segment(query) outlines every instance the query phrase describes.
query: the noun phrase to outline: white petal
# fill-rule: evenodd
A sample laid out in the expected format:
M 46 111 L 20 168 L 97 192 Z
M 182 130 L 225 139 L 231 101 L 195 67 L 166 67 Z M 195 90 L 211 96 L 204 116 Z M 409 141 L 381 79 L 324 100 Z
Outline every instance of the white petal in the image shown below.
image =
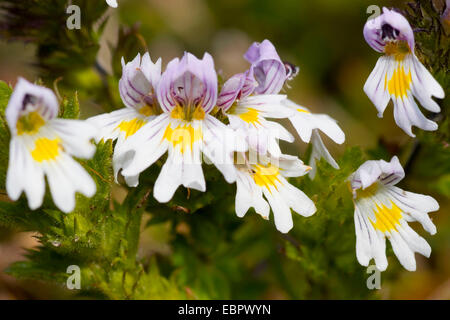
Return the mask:
M 280 119 L 289 117 L 293 114 L 292 110 L 291 110 L 284 105 L 283 102 L 286 98 L 286 95 L 270 94 L 264 94 L 260 95 L 254 95 L 248 96 L 240 100 L 237 105 L 237 109 L 245 108 L 246 109 L 250 108 L 255 109 L 259 111 L 263 117 Z
M 202 151 L 206 157 L 210 160 L 223 175 L 225 179 L 228 183 L 233 183 L 236 179 L 236 171 L 234 166 L 233 153 L 236 149 L 236 136 L 233 131 L 218 120 L 207 114 L 203 124 L 203 140 Z
M 283 197 L 288 205 L 296 212 L 304 217 L 308 217 L 312 215 L 316 212 L 316 208 L 314 202 L 304 193 L 300 190 L 290 184 L 284 179 L 282 179 L 283 183 L 283 187 L 280 187 L 280 192 L 282 193 Z
M 408 134 L 412 137 L 416 137 L 412 132 L 412 126 L 416 126 L 424 130 L 431 131 L 437 130 L 438 126 L 436 122 L 431 121 L 424 116 L 417 105 L 411 93 L 409 93 L 407 97 L 399 98 L 393 97 L 394 109 L 394 117 L 396 124 Z
M 155 199 L 161 203 L 165 203 L 171 200 L 174 194 L 177 189 L 182 183 L 183 164 L 180 155 L 174 153 L 169 156 L 162 168 L 160 173 L 155 183 L 153 192 Z M 179 157 L 178 159 L 175 157 Z
M 67 155 L 63 154 L 56 160 L 43 164 L 45 172 L 47 176 L 51 193 L 55 204 L 60 210 L 67 213 L 72 211 L 75 207 L 75 193 L 78 191 L 88 197 L 92 197 L 96 191 L 96 184 L 90 176 L 80 164 Z
M 315 177 L 316 169 L 316 160 L 323 158 L 335 169 L 339 169 L 339 165 L 337 163 L 331 155 L 328 150 L 325 146 L 319 134 L 315 128 L 312 134 L 312 151 L 310 159 L 310 165 L 312 169 L 309 174 L 312 179 Z
M 273 193 L 268 190 L 264 188 L 263 192 L 271 207 L 274 214 L 274 219 L 277 230 L 283 233 L 287 233 L 293 227 L 293 223 L 291 211 L 289 206 L 278 192 L 273 192 Z
M 438 98 L 444 98 L 445 94 L 443 89 L 430 73 L 417 58 L 414 54 L 410 60 L 411 67 L 413 86 L 413 92 L 423 107 L 433 112 L 440 112 L 440 108 L 438 104 L 432 99 L 432 95 Z
M 23 141 L 20 137 L 13 137 L 10 143 L 10 155 L 6 185 L 8 195 L 13 200 L 17 200 L 22 192 L 23 190 L 27 196 L 29 208 L 33 210 L 36 209 L 42 205 L 43 199 L 45 192 L 45 182 L 43 170 L 31 157 Z
M 86 121 L 78 120 L 55 119 L 50 121 L 48 125 L 53 129 L 60 138 L 65 152 L 73 156 L 87 159 L 91 158 L 95 154 L 96 146 L 90 141 L 97 136 L 99 131 L 96 126 Z
M 356 238 L 356 253 L 357 259 L 360 264 L 364 266 L 368 266 L 370 261 L 373 257 L 372 255 L 371 242 L 371 238 L 368 229 L 369 227 L 365 224 L 365 220 L 360 212 L 358 207 L 356 205 L 354 213 L 354 218 Z
M 419 194 L 405 191 L 397 187 L 393 186 L 389 186 L 388 191 L 393 200 L 398 207 L 405 213 L 412 218 L 411 221 L 416 221 L 420 222 L 426 231 L 433 235 L 436 233 L 436 227 L 428 216 L 428 212 L 438 211 L 439 205 L 435 199 L 429 196 Z
M 385 87 L 385 80 L 387 76 L 393 72 L 394 64 L 392 60 L 389 57 L 383 56 L 378 59 L 378 60 L 374 69 L 369 76 L 364 86 L 364 91 L 375 106 L 377 108 L 379 117 L 382 117 L 384 111 L 391 97 Z
M 401 236 L 412 250 L 413 252 L 417 252 L 421 254 L 426 257 L 429 257 L 431 253 L 431 248 L 425 239 L 420 236 L 410 227 L 406 221 L 401 221 L 401 225 L 398 228 L 399 233 Z
M 405 241 L 399 234 L 398 232 L 392 232 L 389 238 L 394 252 L 402 266 L 409 271 L 416 271 L 416 263 L 414 253 Z
M 119 159 L 129 152 L 135 152 L 133 159 L 127 163 L 127 166 L 122 171 L 122 176 L 136 176 L 149 167 L 161 157 L 168 150 L 168 142 L 163 137 L 167 127 L 170 123 L 167 114 L 162 114 L 145 125 L 135 134 L 125 141 L 120 147 L 116 145 L 115 153 Z
M 136 118 L 140 116 L 138 112 L 133 108 L 124 108 L 108 113 L 92 117 L 86 120 L 96 126 L 100 130 L 95 138 L 98 143 L 101 139 L 108 140 L 110 139 L 113 140 L 117 139 L 120 133 L 118 127 L 122 121 L 129 121 Z

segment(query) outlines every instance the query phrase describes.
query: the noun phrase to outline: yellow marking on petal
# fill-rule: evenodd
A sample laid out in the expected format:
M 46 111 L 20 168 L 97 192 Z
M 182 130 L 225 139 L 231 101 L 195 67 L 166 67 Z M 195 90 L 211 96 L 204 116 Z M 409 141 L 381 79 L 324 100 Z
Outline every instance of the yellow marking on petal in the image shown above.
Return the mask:
M 270 191 L 270 186 L 275 187 L 276 190 L 277 188 L 277 183 L 281 182 L 279 178 L 279 168 L 271 164 L 269 164 L 266 166 L 258 164 L 253 166 L 254 170 L 254 173 L 253 178 L 255 182 L 258 186 L 265 187 Z
M 186 120 L 184 121 L 199 120 L 203 120 L 205 117 L 205 112 L 201 106 L 198 106 L 193 109 L 188 107 L 184 107 L 177 105 L 172 109 L 171 113 L 171 117 L 175 119 Z
M 142 107 L 138 110 L 139 114 L 143 115 L 147 117 L 151 116 L 156 114 L 151 106 L 147 105 L 146 105 Z
M 45 121 L 37 111 L 33 111 L 19 118 L 16 125 L 18 135 L 27 134 L 36 134 L 39 130 L 45 123 Z
M 403 41 L 396 41 L 394 42 L 390 42 L 386 44 L 384 50 L 385 54 L 392 56 L 398 61 L 403 61 L 406 55 L 410 54 L 411 52 L 407 42 Z
M 310 114 L 311 112 L 305 109 L 298 108 L 297 111 L 300 112 Z
M 35 141 L 35 148 L 31 152 L 32 157 L 35 161 L 40 162 L 46 161 L 55 160 L 59 154 L 61 148 L 60 143 L 60 139 L 57 139 L 40 138 Z
M 400 224 L 400 220 L 402 217 L 402 212 L 400 208 L 395 204 L 390 200 L 391 208 L 389 208 L 382 203 L 381 208 L 377 203 L 374 211 L 375 217 L 375 221 L 369 218 L 371 223 L 375 229 L 380 231 L 384 233 L 384 232 L 389 231 L 398 231 L 396 227 Z
M 125 138 L 127 138 L 130 136 L 134 135 L 146 122 L 145 120 L 136 118 L 128 121 L 123 121 L 116 127 L 119 129 L 124 132 L 125 132 Z
M 260 112 L 257 110 L 253 108 L 248 108 L 247 111 L 238 115 L 242 120 L 248 123 L 253 124 L 255 123 L 260 124 L 258 117 Z
M 183 124 L 185 125 L 180 125 L 172 129 L 170 125 L 166 128 L 163 136 L 163 140 L 166 139 L 175 147 L 180 144 L 180 152 L 183 153 L 188 149 L 192 152 L 193 148 L 193 144 L 197 141 L 201 140 L 203 137 L 201 128 L 195 128 L 191 126 L 193 125 L 187 124 Z
M 205 117 L 205 111 L 199 106 L 197 107 L 196 107 L 193 113 L 193 119 L 196 120 L 203 120 Z
M 406 96 L 411 84 L 412 80 L 411 72 L 410 69 L 407 75 L 403 67 L 404 66 L 398 66 L 395 70 L 390 80 L 387 82 L 387 74 L 385 77 L 385 87 L 387 86 L 388 90 L 391 95 L 395 95 L 398 99 L 400 97 L 402 98 Z

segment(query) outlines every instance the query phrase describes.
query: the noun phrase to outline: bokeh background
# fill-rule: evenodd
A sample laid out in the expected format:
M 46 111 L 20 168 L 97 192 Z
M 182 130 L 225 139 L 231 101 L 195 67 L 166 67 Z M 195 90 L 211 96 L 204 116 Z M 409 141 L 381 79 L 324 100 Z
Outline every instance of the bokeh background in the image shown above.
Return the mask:
M 404 164 L 415 147 L 414 141 L 396 126 L 393 119 L 392 104 L 387 109 L 383 119 L 378 119 L 376 110 L 362 90 L 364 83 L 379 57 L 365 42 L 361 31 L 369 15 L 366 11 L 369 5 L 405 8 L 407 1 L 333 0 L 119 0 L 119 9 L 109 9 L 103 19 L 108 19 L 102 39 L 96 67 L 89 71 L 81 70 L 79 77 L 86 77 L 84 92 L 81 96 L 82 118 L 101 112 L 99 104 L 88 93 L 103 85 L 93 80 L 86 73 L 101 70 L 109 75 L 120 67 L 119 54 L 122 48 L 114 49 L 119 41 L 119 26 L 127 26 L 128 33 L 138 31 L 140 45 L 148 48 L 152 58 L 163 57 L 163 64 L 187 50 L 201 57 L 206 50 L 214 56 L 217 70 L 224 79 L 248 67 L 242 56 L 252 42 L 268 39 L 274 43 L 283 59 L 300 67 L 300 74 L 290 84 L 289 95 L 291 99 L 317 113 L 326 113 L 338 120 L 346 135 L 346 142 L 339 147 L 325 137 L 325 143 L 337 158 L 350 146 L 359 146 L 375 155 L 385 155 L 385 159 L 399 151 Z M 382 275 L 382 289 L 371 293 L 372 298 L 393 299 L 450 299 L 450 203 L 447 192 L 434 192 L 434 185 L 443 173 L 435 168 L 430 167 L 407 178 L 402 186 L 412 191 L 431 194 L 440 202 L 441 210 L 431 215 L 438 229 L 438 234 L 432 237 L 421 228 L 416 228 L 434 249 L 429 260 L 417 255 L 418 270 L 414 273 L 403 270 L 396 259 L 390 258 L 389 271 Z M 0 43 L 0 78 L 14 85 L 19 75 L 32 80 L 42 75 L 36 60 L 36 45 L 31 41 L 14 41 L 3 39 Z M 19 281 L 0 271 L 0 299 L 36 299 L 70 297 L 72 293 L 38 281 Z M 0 270 L 4 270 L 13 262 L 24 259 L 24 249 L 36 246 L 35 234 L 0 228 Z M 140 256 L 150 255 L 154 252 L 170 253 L 167 236 L 162 230 L 155 227 L 142 230 Z M 251 295 L 254 298 L 296 298 L 295 294 L 287 293 L 276 286 Z M 303 154 L 305 147 L 299 144 L 294 151 Z M 123 198 L 123 190 L 117 187 L 116 198 Z M 444 1 L 436 1 L 437 5 L 444 5 Z M 62 11 L 62 17 L 68 16 Z

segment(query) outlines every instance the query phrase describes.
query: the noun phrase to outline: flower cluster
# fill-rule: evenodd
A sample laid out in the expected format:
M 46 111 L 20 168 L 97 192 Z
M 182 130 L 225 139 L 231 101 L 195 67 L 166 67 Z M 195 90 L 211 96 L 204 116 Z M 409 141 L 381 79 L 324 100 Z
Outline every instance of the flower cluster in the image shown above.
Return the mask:
M 219 84 L 213 58 L 206 52 L 201 60 L 187 52 L 169 62 L 163 72 L 161 57 L 154 63 L 149 54 L 138 55 L 130 62 L 122 61 L 122 76 L 119 82 L 119 92 L 125 108 L 96 116 L 85 121 L 58 119 L 58 101 L 52 91 L 20 78 L 5 112 L 12 136 L 6 186 L 9 197 L 16 201 L 24 191 L 31 209 L 40 207 L 44 198 L 46 174 L 54 204 L 65 213 L 75 208 L 75 192 L 91 197 L 96 191 L 95 183 L 79 163 L 71 157 L 91 158 L 96 150 L 91 140 L 116 140 L 113 157 L 114 175 L 117 183 L 120 174 L 130 188 L 139 186 L 139 175 L 167 153 L 167 158 L 154 184 L 153 197 L 161 203 L 170 201 L 180 185 L 203 192 L 207 189 L 202 166 L 203 160 L 219 169 L 227 183 L 236 183 L 235 212 L 242 218 L 251 207 L 266 220 L 272 210 L 276 228 L 285 234 L 293 227 L 292 210 L 306 218 L 317 212 L 314 202 L 303 192 L 288 182 L 288 178 L 308 174 L 314 179 L 317 159 L 324 158 L 333 168 L 340 168 L 326 148 L 320 136 L 321 131 L 338 144 L 345 142 L 345 136 L 335 120 L 324 114 L 316 114 L 290 100 L 281 92 L 298 71 L 296 67 L 282 61 L 272 43 L 266 39 L 260 43 L 253 43 L 243 57 L 248 61 L 248 69 Z M 408 226 L 407 222 L 418 221 L 433 235 L 436 230 L 427 213 L 439 209 L 437 202 L 431 197 L 403 191 L 393 185 L 404 177 L 404 172 L 396 156 L 390 163 L 383 161 L 367 161 L 349 178 L 355 206 L 356 249 L 358 261 L 366 266 L 373 257 L 379 270 L 386 270 L 385 237 L 389 239 L 400 262 L 408 270 L 415 270 L 414 251 L 429 257 L 431 250 L 429 245 Z M 434 131 L 438 125 L 422 116 L 414 97 L 428 110 L 438 112 L 440 106 L 430 97 L 444 97 L 444 91 L 414 55 L 414 38 L 412 30 L 405 18 L 396 12 L 384 9 L 384 14 L 366 23 L 364 34 L 367 41 L 375 50 L 384 53 L 364 86 L 364 90 L 382 115 L 389 100 L 393 99 L 395 122 L 412 137 L 411 125 Z M 279 140 L 293 143 L 296 137 L 280 124 L 279 119 L 289 119 L 301 140 L 312 145 L 311 160 L 307 166 L 297 156 L 284 154 L 279 146 Z
M 337 164 L 325 148 L 317 130 L 322 130 L 338 143 L 344 143 L 345 135 L 333 119 L 325 115 L 312 114 L 308 109 L 297 105 L 280 92 L 288 79 L 292 78 L 295 68 L 282 62 L 271 42 L 266 40 L 252 45 L 244 56 L 250 66 L 245 72 L 234 75 L 219 88 L 213 59 L 207 52 L 201 60 L 189 53 L 169 62 L 164 72 L 161 72 L 161 59 L 152 62 L 148 53 L 128 63 L 123 62 L 123 74 L 119 84 L 120 93 L 126 108 L 90 118 L 89 122 L 103 129 L 97 139 L 117 139 L 113 159 L 116 180 L 120 172 L 129 186 L 138 186 L 139 175 L 167 152 L 168 156 L 155 183 L 153 195 L 160 202 L 168 202 L 180 185 L 205 192 L 206 186 L 202 168 L 202 160 L 215 165 L 228 183 L 237 182 L 236 213 L 241 217 L 252 207 L 267 220 L 272 207 L 277 229 L 286 233 L 293 227 L 291 209 L 305 216 L 311 216 L 315 211 L 315 205 L 305 194 L 290 184 L 285 178 L 304 175 L 312 169 L 295 156 L 283 155 L 278 143 L 279 139 L 293 143 L 295 137 L 278 123 L 268 119 L 290 119 L 304 141 L 315 143 L 312 161 L 323 156 L 337 169 Z

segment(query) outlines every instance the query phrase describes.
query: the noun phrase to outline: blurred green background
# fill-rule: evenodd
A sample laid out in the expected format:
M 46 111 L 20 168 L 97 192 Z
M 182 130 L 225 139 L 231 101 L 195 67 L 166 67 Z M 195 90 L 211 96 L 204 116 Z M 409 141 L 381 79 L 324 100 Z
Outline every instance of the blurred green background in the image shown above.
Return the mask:
M 237 72 L 245 70 L 248 66 L 242 56 L 252 42 L 268 39 L 273 42 L 282 58 L 300 67 L 300 74 L 288 84 L 292 87 L 287 92 L 291 99 L 317 113 L 326 113 L 338 120 L 346 135 L 346 142 L 339 147 L 325 137 L 325 143 L 337 158 L 350 146 L 360 146 L 375 157 L 389 159 L 392 154 L 398 154 L 404 164 L 414 146 L 414 141 L 400 130 L 394 123 L 392 105 L 388 107 L 382 119 L 377 118 L 376 110 L 362 90 L 363 86 L 379 55 L 366 44 L 362 34 L 363 26 L 369 15 L 366 11 L 369 5 L 405 8 L 407 1 L 336 0 L 119 0 L 119 9 L 108 9 L 108 17 L 97 62 L 107 74 L 117 73 L 120 68 L 120 57 L 122 50 L 129 60 L 138 52 L 124 49 L 130 47 L 147 48 L 152 58 L 163 57 L 163 65 L 186 50 L 201 57 L 206 50 L 213 55 L 219 74 L 225 79 Z M 370 292 L 369 297 L 387 299 L 450 299 L 450 201 L 446 192 L 434 192 L 436 182 L 450 172 L 439 170 L 431 164 L 422 166 L 411 173 L 401 186 L 410 191 L 431 194 L 440 202 L 441 210 L 431 215 L 438 229 L 437 235 L 431 237 L 419 226 L 413 225 L 430 244 L 433 250 L 429 259 L 416 255 L 418 267 L 416 272 L 404 271 L 390 252 L 388 272 L 382 274 L 382 290 Z M 0 44 L 0 78 L 13 84 L 19 75 L 31 80 L 43 76 L 37 65 L 35 44 L 2 40 Z M 31 281 L 19 281 L 0 272 L 0 299 L 66 297 L 71 295 L 58 288 Z M 89 94 L 104 85 L 99 77 L 92 77 L 93 68 L 80 69 L 76 81 L 84 87 L 80 89 L 82 118 L 101 112 L 102 108 L 113 109 L 121 106 L 116 92 L 109 106 Z M 0 271 L 13 262 L 23 258 L 23 249 L 37 245 L 32 233 L 18 233 L 0 228 Z M 162 227 L 151 227 L 142 231 L 140 255 L 146 256 L 156 252 L 168 255 L 171 249 L 167 242 L 167 234 Z M 307 296 L 292 294 L 274 284 L 243 296 L 254 298 L 316 298 L 339 297 L 338 293 Z M 132 45 L 118 38 L 118 25 L 127 27 L 122 32 L 136 34 Z M 297 147 L 288 149 L 292 153 L 305 152 L 305 147 L 300 142 Z M 247 216 L 238 223 L 254 223 L 258 221 Z M 118 186 L 116 195 L 119 200 L 125 192 Z M 429 155 L 423 154 L 415 160 L 434 156 L 431 150 Z M 118 42 L 122 45 L 112 55 L 110 48 L 115 48 Z M 303 286 L 288 278 L 292 286 Z M 354 229 L 346 229 L 342 232 L 354 233 Z M 357 266 L 363 274 L 366 268 Z M 59 78 L 56 73 L 49 80 Z M 113 87 L 117 79 L 110 79 Z M 443 5 L 443 1 L 436 1 L 437 5 Z

